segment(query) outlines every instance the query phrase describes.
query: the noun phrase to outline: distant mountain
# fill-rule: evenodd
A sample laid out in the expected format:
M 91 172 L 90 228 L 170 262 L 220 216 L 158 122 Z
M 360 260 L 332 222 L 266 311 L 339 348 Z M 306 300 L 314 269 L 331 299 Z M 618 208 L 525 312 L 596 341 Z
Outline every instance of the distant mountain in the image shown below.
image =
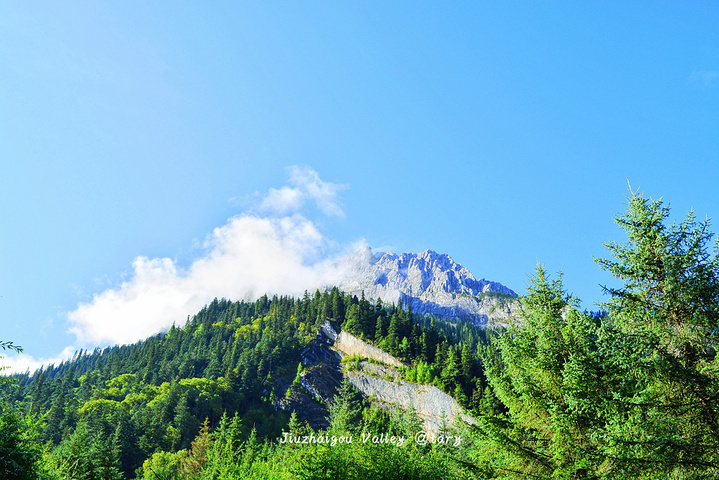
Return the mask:
M 502 284 L 484 279 L 476 279 L 469 270 L 454 261 L 447 255 L 428 250 L 417 254 L 384 252 L 373 253 L 371 248 L 363 247 L 348 255 L 341 263 L 345 278 L 338 287 L 344 292 L 360 295 L 363 291 L 367 299 L 375 300 L 379 298 L 388 303 L 397 302 L 400 297 L 404 306 L 409 305 L 413 312 L 429 314 L 450 319 L 461 319 L 477 325 L 504 323 L 520 305 L 515 292 Z

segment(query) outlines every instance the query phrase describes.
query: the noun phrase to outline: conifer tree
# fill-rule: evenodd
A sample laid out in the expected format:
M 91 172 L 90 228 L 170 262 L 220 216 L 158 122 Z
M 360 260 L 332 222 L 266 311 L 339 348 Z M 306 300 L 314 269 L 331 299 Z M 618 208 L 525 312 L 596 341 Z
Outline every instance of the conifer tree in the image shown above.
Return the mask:
M 626 212 L 615 219 L 628 236 L 628 242 L 605 244 L 614 258 L 597 260 L 601 267 L 623 282 L 621 286 L 605 288 L 611 298 L 604 306 L 609 315 L 593 315 L 577 311 L 578 301 L 565 293 L 560 279 L 550 281 L 540 266 L 524 299 L 520 321 L 492 341 L 492 347 L 484 350 L 483 361 L 489 383 L 484 391 L 477 456 L 488 478 L 543 478 L 680 479 L 719 478 L 719 261 L 716 247 L 710 251 L 709 221 L 697 222 L 692 212 L 681 223 L 668 226 L 669 209 L 659 200 L 652 200 L 631 191 Z M 492 392 L 497 395 L 498 406 L 489 407 Z
M 333 433 L 340 434 L 357 429 L 362 419 L 363 400 L 358 390 L 351 384 L 347 378 L 343 378 L 335 396 L 329 411 L 330 415 L 330 429 Z
M 302 425 L 299 420 L 297 414 L 294 409 L 291 414 L 289 419 L 288 426 L 289 434 L 294 436 L 302 434 L 303 429 Z
M 607 438 L 614 446 L 614 469 L 627 475 L 647 475 L 657 471 L 667 475 L 719 475 L 719 366 L 717 355 L 719 344 L 719 258 L 716 243 L 711 250 L 710 221 L 698 222 L 692 211 L 678 224 L 667 224 L 671 210 L 660 200 L 646 199 L 642 193 L 629 191 L 627 211 L 615 219 L 627 236 L 627 243 L 605 243 L 613 258 L 596 260 L 600 266 L 623 282 L 619 288 L 605 288 L 612 298 L 604 306 L 610 313 L 604 338 L 611 347 L 611 375 L 621 379 L 622 396 L 614 402 L 607 428 Z
M 521 319 L 495 340 L 497 354 L 483 358 L 489 383 L 486 388 L 479 419 L 480 463 L 488 467 L 488 477 L 496 478 L 594 478 L 602 458 L 597 455 L 598 446 L 590 433 L 600 409 L 592 397 L 601 369 L 593 359 L 593 338 L 596 334 L 592 320 L 575 309 L 576 301 L 564 291 L 561 279 L 549 280 L 543 268 L 539 267 L 524 299 Z M 494 393 L 501 403 L 499 410 L 494 403 Z
M 342 294 L 341 294 L 336 286 L 332 288 L 330 295 L 331 296 L 332 310 L 332 317 L 334 321 L 339 322 L 343 322 L 345 315 L 345 306 Z
M 386 334 L 386 321 L 383 314 L 381 312 L 377 318 L 375 329 L 375 333 L 374 338 L 375 342 L 381 342 Z

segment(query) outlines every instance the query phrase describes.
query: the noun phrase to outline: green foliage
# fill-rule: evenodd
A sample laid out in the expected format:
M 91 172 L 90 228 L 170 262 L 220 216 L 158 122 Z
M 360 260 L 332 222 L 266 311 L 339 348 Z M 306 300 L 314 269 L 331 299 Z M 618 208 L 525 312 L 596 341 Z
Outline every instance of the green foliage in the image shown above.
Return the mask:
M 295 377 L 293 381 L 293 385 L 297 386 L 301 384 L 301 375 L 304 370 L 301 362 L 299 362 L 297 368 L 296 374 Z
M 332 445 L 331 443 L 312 443 L 293 450 L 296 459 L 289 471 L 291 475 L 286 478 L 313 479 L 419 479 L 451 479 L 472 478 L 465 469 L 446 453 L 427 445 L 422 445 L 414 442 L 414 435 L 418 433 L 421 422 L 414 412 L 398 413 L 391 416 L 376 408 L 364 410 L 363 419 L 354 433 L 344 432 L 345 443 Z M 332 429 L 325 433 L 340 438 L 340 432 Z M 394 437 L 395 443 L 389 442 Z
M 186 454 L 186 450 L 182 450 L 176 453 L 160 451 L 153 453 L 151 457 L 143 462 L 142 469 L 142 480 L 168 480 L 178 478 L 180 465 Z
M 0 391 L 0 478 L 11 480 L 36 479 L 40 471 L 40 463 L 42 451 L 36 440 L 41 427 L 40 422 L 32 415 L 24 411 L 17 405 L 12 403 Z M 20 353 L 23 349 L 9 341 L 0 341 L 0 349 L 5 350 L 9 349 Z M 12 378 L 0 377 L 0 385 L 5 385 L 6 388 L 12 388 Z M 0 367 L 1 372 L 5 367 Z
M 362 419 L 362 412 L 365 405 L 360 393 L 345 376 L 342 381 L 329 410 L 330 418 L 330 427 L 329 431 L 339 435 L 356 431 Z
M 465 322 L 439 321 L 411 313 L 411 309 L 346 295 L 335 288 L 298 299 L 263 296 L 255 302 L 213 301 L 183 326 L 133 345 L 79 353 L 70 361 L 0 384 L 5 400 L 0 418 L 0 461 L 17 469 L 0 478 L 147 479 L 334 478 L 471 478 L 664 479 L 719 478 L 719 283 L 717 251 L 710 248 L 709 222 L 697 222 L 692 213 L 680 224 L 668 225 L 669 208 L 632 192 L 626 212 L 615 219 L 628 236 L 628 242 L 607 244 L 612 258 L 597 261 L 623 284 L 607 288 L 606 313 L 594 314 L 578 311 L 578 301 L 564 290 L 561 276 L 552 280 L 540 266 L 522 302 L 521 318 L 505 331 L 480 329 Z M 472 439 L 458 447 L 419 445 L 409 440 L 401 445 L 358 441 L 364 435 L 413 436 L 422 424 L 412 411 L 403 415 L 369 408 L 349 382 L 344 382 L 329 410 L 330 428 L 313 432 L 294 415 L 276 410 L 277 394 L 302 378 L 301 354 L 327 320 L 401 359 L 406 380 L 435 385 L 452 396 L 479 420 Z M 353 442 L 296 444 L 277 443 L 287 429 L 294 436 L 353 437 Z M 359 367 L 361 356 L 343 358 L 348 370 Z M 47 425 L 43 432 L 36 418 L 43 418 Z M 18 348 L 3 341 L 0 348 Z
M 37 478 L 39 471 L 39 463 L 41 458 L 42 450 L 36 439 L 38 435 L 40 426 L 35 418 L 16 407 L 9 405 L 5 400 L 0 398 L 0 478 L 11 480 L 17 479 L 21 480 Z
M 423 372 L 430 366 L 427 362 L 416 367 L 422 351 L 449 343 L 447 336 L 428 324 L 424 337 L 418 322 L 423 320 L 398 306 L 371 305 L 367 299 L 347 296 L 335 289 L 298 299 L 284 297 L 262 298 L 255 302 L 213 301 L 181 328 L 174 326 L 166 333 L 132 345 L 78 352 L 73 359 L 34 373 L 14 376 L 15 387 L 2 386 L 8 405 L 31 415 L 14 417 L 25 422 L 42 415 L 47 424 L 43 431 L 37 424 L 29 435 L 27 429 L 15 431 L 30 444 L 38 475 L 61 478 L 133 478 L 137 473 L 146 478 L 290 478 L 298 465 L 297 454 L 266 447 L 263 442 L 280 437 L 290 415 L 274 410 L 274 378 L 297 379 L 302 370 L 299 354 L 315 336 L 319 325 L 327 320 L 337 320 L 351 326 L 354 320 L 358 334 L 371 342 L 380 318 L 380 334 L 387 333 L 393 318 L 394 345 L 413 366 Z M 360 431 L 366 409 L 355 389 L 350 389 L 333 405 L 334 427 L 339 430 Z M 371 425 L 377 429 L 389 420 L 375 412 Z M 234 447 L 241 469 L 225 458 Z M 222 437 L 229 428 L 234 433 L 231 447 Z M 308 427 L 296 424 L 292 427 L 303 432 Z M 8 427 L 4 438 L 10 440 L 12 429 Z M 8 342 L 2 343 L 5 348 L 16 347 Z M 43 455 L 42 443 L 48 446 Z M 350 358 L 355 364 L 361 359 Z
M 611 417 L 607 423 L 606 434 L 612 457 L 611 468 L 626 475 L 669 475 L 679 478 L 719 477 L 719 361 L 716 356 L 719 345 L 719 259 L 716 245 L 710 250 L 712 236 L 709 220 L 698 222 L 691 211 L 681 223 L 668 225 L 669 209 L 659 200 L 646 199 L 642 194 L 632 192 L 628 199 L 627 211 L 615 219 L 629 239 L 626 244 L 612 243 L 605 244 L 614 258 L 597 260 L 600 266 L 622 281 L 624 286 L 606 289 L 612 299 L 603 306 L 610 312 L 610 321 L 602 339 L 610 350 L 611 360 L 607 373 L 615 380 L 621 396 L 611 404 Z
M 592 316 L 576 311 L 576 301 L 565 293 L 560 279 L 549 280 L 541 265 L 522 302 L 524 307 L 520 321 L 496 339 L 494 346 L 501 355 L 486 356 L 485 361 L 487 378 L 502 407 L 499 411 L 491 405 L 486 405 L 479 419 L 478 461 L 496 478 L 515 478 L 521 475 L 531 478 L 585 478 L 589 469 L 595 471 L 601 460 L 597 460 L 597 445 L 591 433 L 600 405 L 593 396 L 601 370 L 597 364 L 595 347 L 596 327 Z
M 360 366 L 360 362 L 364 361 L 364 356 L 357 354 L 347 355 L 342 357 L 341 362 L 345 366 L 348 371 L 354 371 L 358 370 Z
M 54 453 L 57 463 L 65 466 L 65 474 L 70 478 L 80 480 L 93 480 L 97 479 L 108 480 L 117 480 L 121 479 L 119 452 L 118 445 L 111 441 L 107 442 L 100 431 L 84 422 L 81 422 L 67 440 L 63 442 Z
M 18 346 L 13 344 L 13 342 L 9 341 L 0 341 L 0 349 L 5 350 L 13 350 L 18 353 L 22 353 L 22 348 Z M 0 385 L 11 383 L 14 380 L 10 377 L 1 376 L 0 379 Z M 0 373 L 10 367 L 0 365 Z M 0 360 L 4 357 L 0 356 Z
M 717 357 L 719 326 L 719 262 L 716 249 L 710 253 L 708 222 L 697 223 L 692 212 L 680 225 L 666 225 L 670 210 L 659 201 L 649 200 L 633 192 L 629 198 L 627 211 L 615 219 L 628 236 L 628 242 L 606 244 L 613 258 L 598 260 L 599 264 L 624 283 L 620 288 L 606 288 L 612 299 L 603 306 L 610 314 L 594 315 L 578 312 L 577 301 L 565 293 L 560 279 L 550 281 L 540 266 L 524 299 L 521 321 L 497 337 L 483 354 L 490 387 L 478 402 L 480 414 L 474 459 L 488 478 L 527 478 L 686 479 L 719 477 L 719 368 Z

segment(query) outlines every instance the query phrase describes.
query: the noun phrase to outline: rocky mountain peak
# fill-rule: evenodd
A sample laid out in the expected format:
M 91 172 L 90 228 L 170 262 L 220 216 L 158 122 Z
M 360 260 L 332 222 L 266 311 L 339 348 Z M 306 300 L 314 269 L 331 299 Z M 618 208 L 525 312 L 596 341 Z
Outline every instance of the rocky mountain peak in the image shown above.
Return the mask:
M 453 260 L 449 255 L 428 250 L 418 253 L 373 252 L 370 247 L 364 246 L 348 255 L 343 262 L 345 274 L 339 288 L 345 292 L 357 294 L 364 292 L 366 297 L 373 300 L 381 298 L 385 301 L 394 302 L 401 298 L 402 303 L 410 306 L 415 312 L 432 314 L 437 316 L 469 320 L 476 324 L 485 324 L 495 317 L 500 320 L 511 315 L 511 308 L 507 306 L 517 295 L 514 291 L 497 282 L 475 278 L 469 270 Z

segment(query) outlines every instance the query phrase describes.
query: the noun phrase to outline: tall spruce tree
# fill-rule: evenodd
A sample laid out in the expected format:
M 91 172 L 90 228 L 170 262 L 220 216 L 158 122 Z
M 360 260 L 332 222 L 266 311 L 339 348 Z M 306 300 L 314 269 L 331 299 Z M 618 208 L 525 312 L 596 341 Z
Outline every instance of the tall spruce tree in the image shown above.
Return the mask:
M 719 261 L 716 248 L 710 249 L 709 221 L 697 222 L 692 212 L 679 224 L 667 225 L 670 210 L 659 200 L 652 200 L 631 191 L 626 212 L 615 218 L 627 235 L 628 242 L 605 244 L 614 258 L 597 260 L 601 267 L 622 281 L 622 286 L 605 288 L 611 299 L 603 305 L 608 315 L 594 315 L 578 312 L 577 302 L 564 292 L 561 280 L 549 281 L 542 267 L 529 287 L 520 320 L 496 338 L 483 355 L 489 386 L 501 404 L 485 411 L 479 417 L 478 463 L 489 478 L 535 478 L 678 479 L 719 478 L 719 361 L 717 354 L 719 335 Z
M 351 383 L 347 378 L 343 378 L 331 405 L 329 410 L 331 427 L 330 428 L 333 434 L 343 434 L 358 429 L 362 418 L 362 413 L 364 406 L 364 402 L 360 393 Z
M 661 200 L 646 199 L 641 193 L 630 192 L 627 211 L 615 219 L 628 238 L 627 243 L 605 243 L 613 258 L 596 260 L 600 266 L 622 281 L 623 286 L 605 289 L 612 297 L 604 306 L 610 313 L 611 328 L 603 335 L 611 351 L 611 376 L 621 379 L 622 395 L 611 404 L 611 414 L 607 420 L 607 435 L 613 467 L 620 474 L 634 476 L 658 474 L 674 478 L 719 478 L 719 363 L 717 357 L 719 342 L 719 260 L 716 243 L 712 251 L 710 245 L 713 235 L 709 230 L 709 220 L 698 222 L 691 211 L 681 223 L 666 225 L 671 211 Z
M 576 301 L 564 291 L 561 278 L 550 280 L 540 265 L 524 299 L 521 319 L 493 341 L 495 347 L 483 355 L 489 385 L 484 392 L 490 397 L 492 391 L 501 403 L 501 408 L 495 408 L 493 399 L 487 398 L 488 405 L 482 406 L 478 424 L 478 462 L 488 478 L 597 478 L 597 468 L 602 460 L 598 453 L 599 446 L 592 436 L 592 429 L 596 427 L 597 403 L 593 395 L 601 375 L 601 369 L 594 357 L 596 328 L 592 317 L 576 310 Z

